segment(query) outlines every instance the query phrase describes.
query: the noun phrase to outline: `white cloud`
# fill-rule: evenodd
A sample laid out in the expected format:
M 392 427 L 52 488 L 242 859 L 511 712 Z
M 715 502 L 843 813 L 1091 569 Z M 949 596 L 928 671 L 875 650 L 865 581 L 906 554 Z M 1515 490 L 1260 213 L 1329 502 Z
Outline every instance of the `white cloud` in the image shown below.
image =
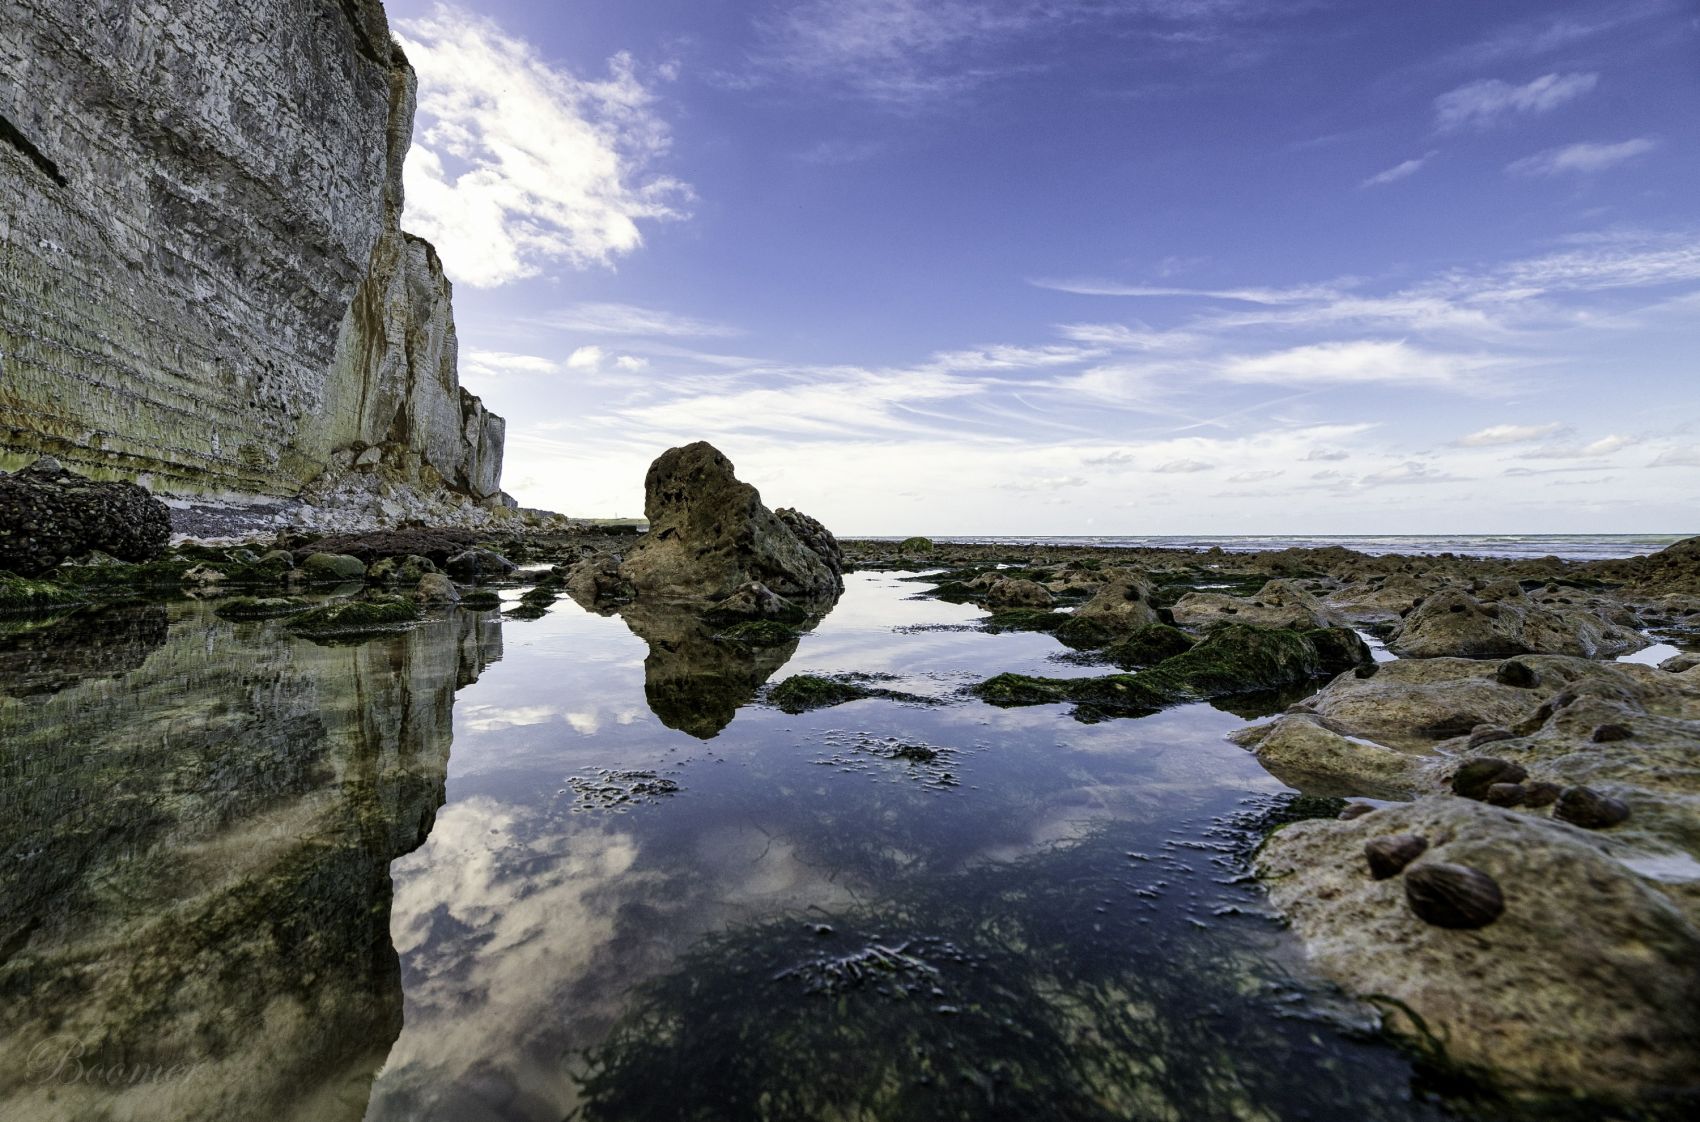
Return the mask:
M 1700 467 L 1700 445 L 1669 447 L 1660 452 L 1651 463 L 1651 467 Z
M 1472 375 L 1499 362 L 1484 356 L 1438 353 L 1422 349 L 1401 341 L 1362 340 L 1311 344 L 1269 354 L 1232 357 L 1223 362 L 1219 373 L 1230 381 L 1292 385 L 1339 385 L 1394 384 L 1457 387 L 1469 381 Z
M 1390 184 L 1409 177 L 1417 172 L 1438 153 L 1431 151 L 1422 156 L 1409 159 L 1364 179 L 1359 186 L 1366 188 Z
M 1461 447 L 1474 447 L 1493 446 L 1527 442 L 1553 435 L 1566 427 L 1561 423 L 1554 422 L 1540 425 L 1523 425 L 1505 424 L 1490 426 L 1460 438 L 1452 443 Z
M 1303 458 L 1309 462 L 1335 462 L 1350 459 L 1350 453 L 1341 449 L 1317 447 L 1311 449 Z
M 415 150 L 405 165 L 406 225 L 436 243 L 451 279 L 477 287 L 496 286 L 540 274 L 555 264 L 579 268 L 605 264 L 642 246 L 640 222 L 681 218 L 692 195 L 687 184 L 649 169 L 669 148 L 669 134 L 629 55 L 613 56 L 605 79 L 582 79 L 544 60 L 528 43 L 505 34 L 495 23 L 456 7 L 440 5 L 427 17 L 397 23 L 398 36 L 420 78 Z
M 483 350 L 474 350 L 465 353 L 463 374 L 476 378 L 496 378 L 515 375 L 532 375 L 555 373 L 560 365 L 554 360 L 539 356 Z
M 627 304 L 586 302 L 574 305 L 543 317 L 540 322 L 557 329 L 592 334 L 623 336 L 696 337 L 730 337 L 742 334 L 739 329 L 715 322 Z
M 1569 459 L 1603 457 L 1639 443 L 1637 438 L 1620 434 L 1610 434 L 1586 444 L 1569 443 L 1544 445 L 1518 454 L 1520 459 Z
M 1444 131 L 1467 127 L 1487 128 L 1510 117 L 1546 113 L 1589 92 L 1597 85 L 1598 73 L 1549 73 L 1522 85 L 1515 85 L 1496 79 L 1472 82 L 1441 95 L 1435 99 L 1436 126 Z
M 1407 461 L 1386 469 L 1366 475 L 1359 480 L 1360 486 L 1371 487 L 1412 484 L 1430 484 L 1459 481 L 1460 477 L 1441 472 L 1429 465 L 1414 461 Z
M 1256 469 L 1234 474 L 1228 477 L 1228 482 L 1239 483 L 1247 483 L 1260 482 L 1279 477 L 1285 473 L 1279 469 Z
M 1657 142 L 1650 138 L 1638 138 L 1612 144 L 1584 142 L 1547 150 L 1508 164 L 1505 169 L 1510 175 L 1547 176 L 1571 173 L 1584 174 L 1603 171 L 1645 154 L 1657 147 Z
M 1188 474 L 1202 472 L 1211 470 L 1215 465 L 1205 461 L 1188 459 L 1167 461 L 1151 470 L 1159 474 Z
M 580 370 L 596 370 L 601 367 L 605 353 L 600 346 L 591 345 L 577 348 L 568 357 L 566 365 L 569 369 Z

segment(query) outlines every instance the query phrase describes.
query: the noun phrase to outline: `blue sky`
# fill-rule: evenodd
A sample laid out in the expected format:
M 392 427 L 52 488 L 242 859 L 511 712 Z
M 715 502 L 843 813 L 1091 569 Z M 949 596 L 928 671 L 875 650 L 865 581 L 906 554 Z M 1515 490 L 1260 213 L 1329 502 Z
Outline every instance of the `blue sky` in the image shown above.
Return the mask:
M 1700 10 L 1688 0 L 1366 3 L 1342 0 L 626 0 L 620 3 L 387 3 L 421 79 L 405 226 L 437 242 L 455 287 L 463 382 L 509 420 L 507 488 L 526 504 L 590 516 L 639 513 L 646 464 L 666 446 L 708 438 L 776 505 L 799 505 L 841 533 L 1084 533 L 1693 532 L 1700 527 Z

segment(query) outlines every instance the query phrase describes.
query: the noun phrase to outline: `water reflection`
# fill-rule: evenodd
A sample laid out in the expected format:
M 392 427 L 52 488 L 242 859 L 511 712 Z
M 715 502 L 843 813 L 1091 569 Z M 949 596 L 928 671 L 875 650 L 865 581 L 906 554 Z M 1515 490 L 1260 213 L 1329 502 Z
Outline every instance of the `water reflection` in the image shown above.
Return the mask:
M 725 630 L 674 606 L 635 603 L 621 606 L 618 614 L 626 625 L 649 646 L 644 663 L 644 696 L 652 712 L 667 726 L 703 740 L 712 739 L 731 723 L 738 709 L 752 702 L 757 692 L 798 648 L 796 636 L 776 643 L 736 643 L 716 637 Z M 798 628 L 812 628 L 822 616 L 814 614 Z
M 358 646 L 330 647 L 290 639 L 270 624 L 228 624 L 197 603 L 111 609 L 9 637 L 0 667 L 0 705 L 0 1117 L 25 1119 L 359 1118 L 374 1074 L 400 1028 L 402 1002 L 397 960 L 389 938 L 390 862 L 424 840 L 442 800 L 454 693 L 501 655 L 499 626 L 466 612 Z
M 119 676 L 133 670 L 166 641 L 169 615 L 161 604 L 84 609 L 60 615 L 6 620 L 0 618 L 0 695 L 21 698 L 56 693 L 91 678 Z
M 635 708 L 630 698 L 657 699 L 653 634 L 562 607 L 510 635 L 508 663 L 462 696 L 445 808 L 427 845 L 397 862 L 393 936 L 402 960 L 407 1022 L 374 1088 L 368 1119 L 935 1117 L 1292 1117 L 1351 1109 L 1389 1118 L 1423 1116 L 1408 1100 L 1409 1065 L 1396 1053 L 1290 1016 L 1292 944 L 1263 916 L 1253 887 L 1235 882 L 1233 850 L 1253 831 L 1222 833 L 1222 823 L 1283 791 L 1247 754 L 1222 740 L 1243 718 L 1203 705 L 1088 727 L 1057 707 L 1002 711 L 971 702 L 926 708 L 871 699 L 799 716 L 748 706 L 705 745 L 669 706 Z M 906 599 L 914 588 L 885 576 L 853 575 L 845 598 L 776 673 L 870 671 L 896 675 L 894 689 L 939 695 L 992 672 L 1068 673 L 1050 636 L 970 630 L 974 608 Z M 587 808 L 576 779 L 616 774 L 663 777 L 677 793 Z M 754 692 L 747 668 L 726 672 L 717 652 L 707 667 L 739 684 L 716 698 Z M 683 678 L 699 639 L 664 633 Z
M 194 603 L 112 616 L 105 654 L 29 639 L 1 682 L 0 741 L 0 1118 L 516 1120 L 761 1117 L 993 1118 L 1423 1116 L 1407 1099 L 1410 1068 L 1399 1054 L 1290 1013 L 1317 1010 L 1288 938 L 1266 918 L 1234 855 L 1258 829 L 1231 824 L 1284 791 L 1225 735 L 1282 697 L 1082 726 L 1057 707 L 915 706 L 874 698 L 794 717 L 752 702 L 766 680 L 797 672 L 890 674 L 893 689 L 943 698 L 990 673 L 1098 673 L 1054 661 L 1064 649 L 1046 634 L 980 632 L 974 607 L 908 599 L 915 587 L 887 575 L 855 575 L 840 606 L 803 635 L 771 646 L 728 644 L 689 616 L 638 608 L 601 616 L 562 600 L 533 622 L 464 611 L 355 646 L 314 646 L 267 624 L 225 624 Z M 92 1078 L 43 1078 L 43 1044 Z

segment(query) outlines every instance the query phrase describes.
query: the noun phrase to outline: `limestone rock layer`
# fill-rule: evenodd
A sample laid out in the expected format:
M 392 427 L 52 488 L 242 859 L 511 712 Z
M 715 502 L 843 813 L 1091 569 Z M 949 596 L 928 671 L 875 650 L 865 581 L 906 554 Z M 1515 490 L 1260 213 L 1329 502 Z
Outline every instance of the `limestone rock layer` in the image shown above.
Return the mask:
M 45 452 L 89 475 L 135 479 L 164 492 L 291 497 L 330 468 L 377 461 L 423 489 L 442 487 L 485 501 L 497 496 L 504 424 L 458 385 L 449 285 L 430 246 L 400 232 L 401 170 L 411 134 L 416 82 L 375 0 L 0 0 L 0 466 L 15 466 Z

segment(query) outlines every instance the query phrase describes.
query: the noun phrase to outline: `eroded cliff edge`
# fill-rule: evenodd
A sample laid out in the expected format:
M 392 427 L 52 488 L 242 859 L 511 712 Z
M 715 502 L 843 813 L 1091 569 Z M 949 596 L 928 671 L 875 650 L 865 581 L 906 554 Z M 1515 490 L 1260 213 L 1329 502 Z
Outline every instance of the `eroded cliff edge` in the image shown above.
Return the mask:
M 377 0 L 0 0 L 0 333 L 0 466 L 14 467 L 45 453 L 90 476 L 135 479 L 165 494 L 271 498 L 316 497 L 320 506 L 357 503 L 378 521 L 422 515 L 420 497 L 468 511 L 498 508 L 504 423 L 458 384 L 450 285 L 431 246 L 401 231 L 402 167 L 412 132 L 416 81 Z

